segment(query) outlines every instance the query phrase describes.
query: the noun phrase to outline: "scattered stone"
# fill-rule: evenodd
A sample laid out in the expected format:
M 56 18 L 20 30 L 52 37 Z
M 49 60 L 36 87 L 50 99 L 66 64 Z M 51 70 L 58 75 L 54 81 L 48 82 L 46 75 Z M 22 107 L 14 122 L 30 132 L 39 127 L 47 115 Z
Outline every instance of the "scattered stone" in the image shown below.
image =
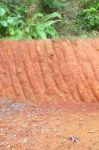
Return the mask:
M 8 104 L 8 108 L 12 110 L 19 111 L 23 109 L 24 106 L 25 105 L 19 102 L 12 103 L 14 102 Z
M 88 150 L 92 150 L 92 149 L 89 145 Z
M 69 149 L 72 147 L 69 145 L 67 146 L 65 147 Z
M 0 146 L 4 145 L 4 141 L 0 141 Z
M 25 144 L 29 141 L 28 140 L 27 138 L 23 138 L 19 140 L 19 143 L 21 144 Z
M 74 135 L 72 135 L 69 137 L 69 141 L 70 139 L 74 144 L 74 142 L 78 143 L 79 139 L 80 138 Z
M 80 117 L 80 121 L 83 121 L 85 119 L 81 118 Z
M 88 133 L 93 133 L 97 131 L 95 130 L 92 130 L 88 131 Z

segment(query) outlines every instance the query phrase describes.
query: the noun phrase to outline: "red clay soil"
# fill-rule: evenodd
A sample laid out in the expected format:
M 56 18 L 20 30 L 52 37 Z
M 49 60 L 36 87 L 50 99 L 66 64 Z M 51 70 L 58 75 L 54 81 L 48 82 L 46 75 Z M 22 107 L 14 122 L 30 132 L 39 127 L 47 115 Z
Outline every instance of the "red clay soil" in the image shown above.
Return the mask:
M 0 43 L 0 150 L 70 150 L 99 150 L 99 39 L 80 39 L 71 41 L 67 40 L 47 40 L 43 41 L 39 40 L 23 41 L 19 41 L 1 40 Z
M 93 107 L 86 107 L 85 103 L 83 106 L 79 104 L 78 108 L 77 109 L 77 104 L 72 106 L 73 107 L 67 106 L 63 109 L 63 108 L 59 109 L 53 108 L 47 108 L 34 106 L 29 104 L 30 103 L 14 102 L 14 103 L 10 101 L 6 100 L 2 100 L 0 103 L 1 108 L 0 111 L 0 150 L 99 150 L 99 105 L 97 105 L 97 112 L 94 106 Z
M 28 41 L 15 41 L 1 40 L 0 43 L 0 98 L 7 98 L 13 100 L 30 101 L 34 104 L 49 105 L 47 106 L 58 105 L 56 106 L 63 105 L 69 103 L 75 102 L 79 103 L 80 102 L 86 102 L 90 103 L 99 102 L 99 39 L 83 39 L 79 40 L 72 41 L 66 40 L 60 40 L 56 41 L 48 40 L 43 41 L 39 40 L 38 41 L 34 40 Z

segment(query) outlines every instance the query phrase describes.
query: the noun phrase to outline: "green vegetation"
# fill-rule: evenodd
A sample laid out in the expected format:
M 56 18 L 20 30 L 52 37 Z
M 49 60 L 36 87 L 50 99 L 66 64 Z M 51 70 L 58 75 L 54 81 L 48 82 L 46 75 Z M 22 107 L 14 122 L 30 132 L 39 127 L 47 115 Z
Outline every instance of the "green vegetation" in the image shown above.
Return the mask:
M 61 37 L 83 37 L 98 36 L 99 34 L 99 4 L 98 0 L 20 0 L 1 0 L 0 3 L 0 38 L 22 39 L 37 39 L 56 38 L 60 36 Z
M 25 7 L 25 6 L 24 2 L 23 5 L 20 7 L 18 2 L 14 3 L 17 5 L 13 5 L 12 0 L 11 3 L 10 7 L 7 7 L 10 5 L 3 3 L 1 3 L 0 8 L 0 38 L 10 37 L 12 38 L 19 39 L 30 38 L 28 39 L 36 38 L 34 39 L 42 38 L 40 39 L 51 38 L 55 38 L 59 35 L 58 34 L 55 29 L 53 25 L 61 19 L 61 15 L 59 13 L 55 12 L 47 15 L 48 14 L 43 15 L 42 13 L 34 12 L 28 13 L 28 7 Z
M 77 16 L 78 18 L 77 22 L 78 21 L 82 27 L 82 29 L 89 30 L 87 31 L 92 30 L 97 30 L 98 32 L 99 28 L 99 2 L 97 0 L 91 1 L 93 0 L 82 0 L 81 3 L 82 1 L 82 6 L 83 6 L 81 10 L 80 9 Z
M 65 5 L 64 3 L 65 1 L 60 0 L 62 1 L 58 0 L 39 0 L 39 4 L 41 8 L 42 11 L 47 13 L 51 13 L 56 11 L 59 12 L 63 9 L 64 9 Z

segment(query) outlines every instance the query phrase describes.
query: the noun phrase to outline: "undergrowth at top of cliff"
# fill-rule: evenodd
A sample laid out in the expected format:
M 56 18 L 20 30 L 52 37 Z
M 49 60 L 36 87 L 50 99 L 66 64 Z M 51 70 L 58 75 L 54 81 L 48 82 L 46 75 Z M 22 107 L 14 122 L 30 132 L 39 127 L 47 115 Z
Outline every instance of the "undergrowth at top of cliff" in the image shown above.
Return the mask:
M 83 36 L 90 35 L 96 36 L 99 31 L 99 2 L 96 0 L 80 0 L 82 1 L 74 0 L 23 0 L 1 0 L 0 3 L 0 38 L 22 39 L 40 39 L 53 38 L 57 38 L 63 36 Z

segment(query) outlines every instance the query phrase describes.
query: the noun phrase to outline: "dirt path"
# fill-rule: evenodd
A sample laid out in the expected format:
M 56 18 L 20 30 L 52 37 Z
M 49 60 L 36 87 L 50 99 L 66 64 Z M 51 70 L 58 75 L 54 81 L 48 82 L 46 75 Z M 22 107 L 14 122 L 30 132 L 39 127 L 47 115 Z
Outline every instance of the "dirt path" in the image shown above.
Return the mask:
M 90 108 L 84 104 L 83 106 L 77 106 L 76 104 L 76 109 L 71 106 L 67 107 L 63 109 L 49 108 L 43 108 L 27 104 L 28 103 L 18 103 L 20 102 L 13 103 L 9 101 L 5 101 L 3 100 L 0 104 L 1 108 L 0 115 L 0 150 L 66 150 L 70 149 L 71 150 L 99 150 L 99 106 L 98 104 L 93 106 L 93 110 L 91 106 L 90 107 Z

